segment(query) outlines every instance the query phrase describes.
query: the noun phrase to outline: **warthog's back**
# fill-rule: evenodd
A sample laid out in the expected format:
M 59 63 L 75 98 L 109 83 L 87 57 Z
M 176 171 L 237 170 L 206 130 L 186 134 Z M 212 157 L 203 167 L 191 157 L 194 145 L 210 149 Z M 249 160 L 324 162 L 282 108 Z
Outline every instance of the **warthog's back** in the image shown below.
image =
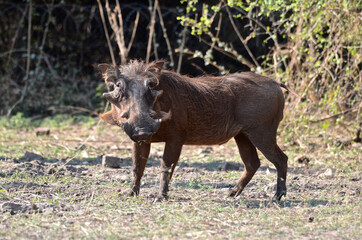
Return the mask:
M 277 83 L 270 79 L 256 74 L 248 73 L 233 74 L 228 76 L 218 77 L 187 78 L 176 74 L 172 72 L 164 72 L 160 78 L 160 88 L 164 89 L 169 98 L 165 101 L 173 102 L 170 106 L 175 123 L 184 133 L 186 137 L 186 144 L 222 144 L 242 131 L 242 130 L 258 124 L 272 118 L 276 118 L 280 121 L 284 103 L 283 95 Z

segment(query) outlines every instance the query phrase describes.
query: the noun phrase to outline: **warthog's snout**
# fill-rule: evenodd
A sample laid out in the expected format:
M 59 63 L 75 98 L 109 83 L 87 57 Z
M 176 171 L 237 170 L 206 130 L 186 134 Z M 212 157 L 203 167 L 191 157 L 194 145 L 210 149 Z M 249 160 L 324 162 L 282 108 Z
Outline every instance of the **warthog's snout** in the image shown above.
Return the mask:
M 140 132 L 134 133 L 131 138 L 132 138 L 133 141 L 138 142 L 142 142 L 151 140 L 151 138 L 154 133 L 149 132 L 145 132 L 141 131 Z
M 153 135 L 159 130 L 160 126 L 160 120 L 153 120 L 151 124 L 147 124 L 147 127 L 133 127 L 131 126 L 133 125 L 128 122 L 124 123 L 123 126 L 125 131 L 130 138 L 135 142 L 144 142 L 149 141 L 151 140 Z

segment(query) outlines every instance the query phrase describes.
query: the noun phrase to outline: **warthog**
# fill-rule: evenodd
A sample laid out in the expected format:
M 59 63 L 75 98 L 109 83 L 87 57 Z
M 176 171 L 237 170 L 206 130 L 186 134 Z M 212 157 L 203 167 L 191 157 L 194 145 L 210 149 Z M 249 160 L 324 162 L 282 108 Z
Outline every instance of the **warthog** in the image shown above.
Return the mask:
M 274 198 L 280 200 L 282 196 L 286 194 L 287 157 L 278 146 L 276 140 L 277 128 L 283 117 L 284 97 L 281 88 L 286 86 L 263 76 L 252 73 L 238 73 L 214 77 L 208 76 L 192 78 L 162 69 L 164 63 L 159 61 L 148 64 L 136 60 L 118 67 L 100 63 L 99 68 L 106 83 L 114 86 L 114 91 L 102 94 L 111 104 L 111 111 L 99 115 L 105 122 L 122 127 L 126 133 L 133 141 L 133 180 L 130 195 L 138 195 L 140 190 L 140 183 L 150 151 L 151 142 L 166 142 L 161 165 L 160 188 L 156 200 L 167 199 L 168 186 L 178 161 L 183 145 L 207 145 L 222 144 L 234 138 L 237 144 L 245 169 L 237 184 L 230 192 L 230 196 L 238 196 L 251 179 L 261 164 L 257 154 L 256 147 L 260 150 L 268 160 L 274 164 L 277 170 L 277 190 Z

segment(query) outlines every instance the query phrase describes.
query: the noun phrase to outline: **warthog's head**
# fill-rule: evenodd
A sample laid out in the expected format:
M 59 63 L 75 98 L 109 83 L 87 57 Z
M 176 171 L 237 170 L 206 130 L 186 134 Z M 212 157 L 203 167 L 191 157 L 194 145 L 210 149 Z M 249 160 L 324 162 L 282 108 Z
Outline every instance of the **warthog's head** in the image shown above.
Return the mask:
M 171 117 L 171 112 L 166 113 L 155 109 L 155 104 L 164 91 L 155 89 L 159 83 L 158 78 L 164 62 L 154 62 L 147 65 L 142 62 L 134 61 L 129 64 L 118 67 L 106 64 L 101 64 L 98 66 L 106 83 L 111 87 L 113 87 L 113 91 L 102 94 L 111 104 L 112 110 L 104 114 L 100 114 L 101 119 L 109 123 L 121 126 L 129 137 L 134 141 L 140 143 L 151 140 L 153 134 L 155 134 L 159 129 L 162 121 L 165 121 Z

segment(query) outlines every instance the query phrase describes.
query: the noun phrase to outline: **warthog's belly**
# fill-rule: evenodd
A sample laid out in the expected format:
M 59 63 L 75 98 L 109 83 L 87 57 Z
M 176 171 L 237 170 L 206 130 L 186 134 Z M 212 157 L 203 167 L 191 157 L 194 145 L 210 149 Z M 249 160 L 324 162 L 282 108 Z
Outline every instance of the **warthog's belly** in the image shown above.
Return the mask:
M 219 144 L 220 145 L 225 143 L 238 134 L 241 130 L 241 128 L 235 124 L 219 124 L 215 125 L 211 124 L 209 125 L 201 125 L 187 132 L 185 144 L 190 145 L 215 145 Z

